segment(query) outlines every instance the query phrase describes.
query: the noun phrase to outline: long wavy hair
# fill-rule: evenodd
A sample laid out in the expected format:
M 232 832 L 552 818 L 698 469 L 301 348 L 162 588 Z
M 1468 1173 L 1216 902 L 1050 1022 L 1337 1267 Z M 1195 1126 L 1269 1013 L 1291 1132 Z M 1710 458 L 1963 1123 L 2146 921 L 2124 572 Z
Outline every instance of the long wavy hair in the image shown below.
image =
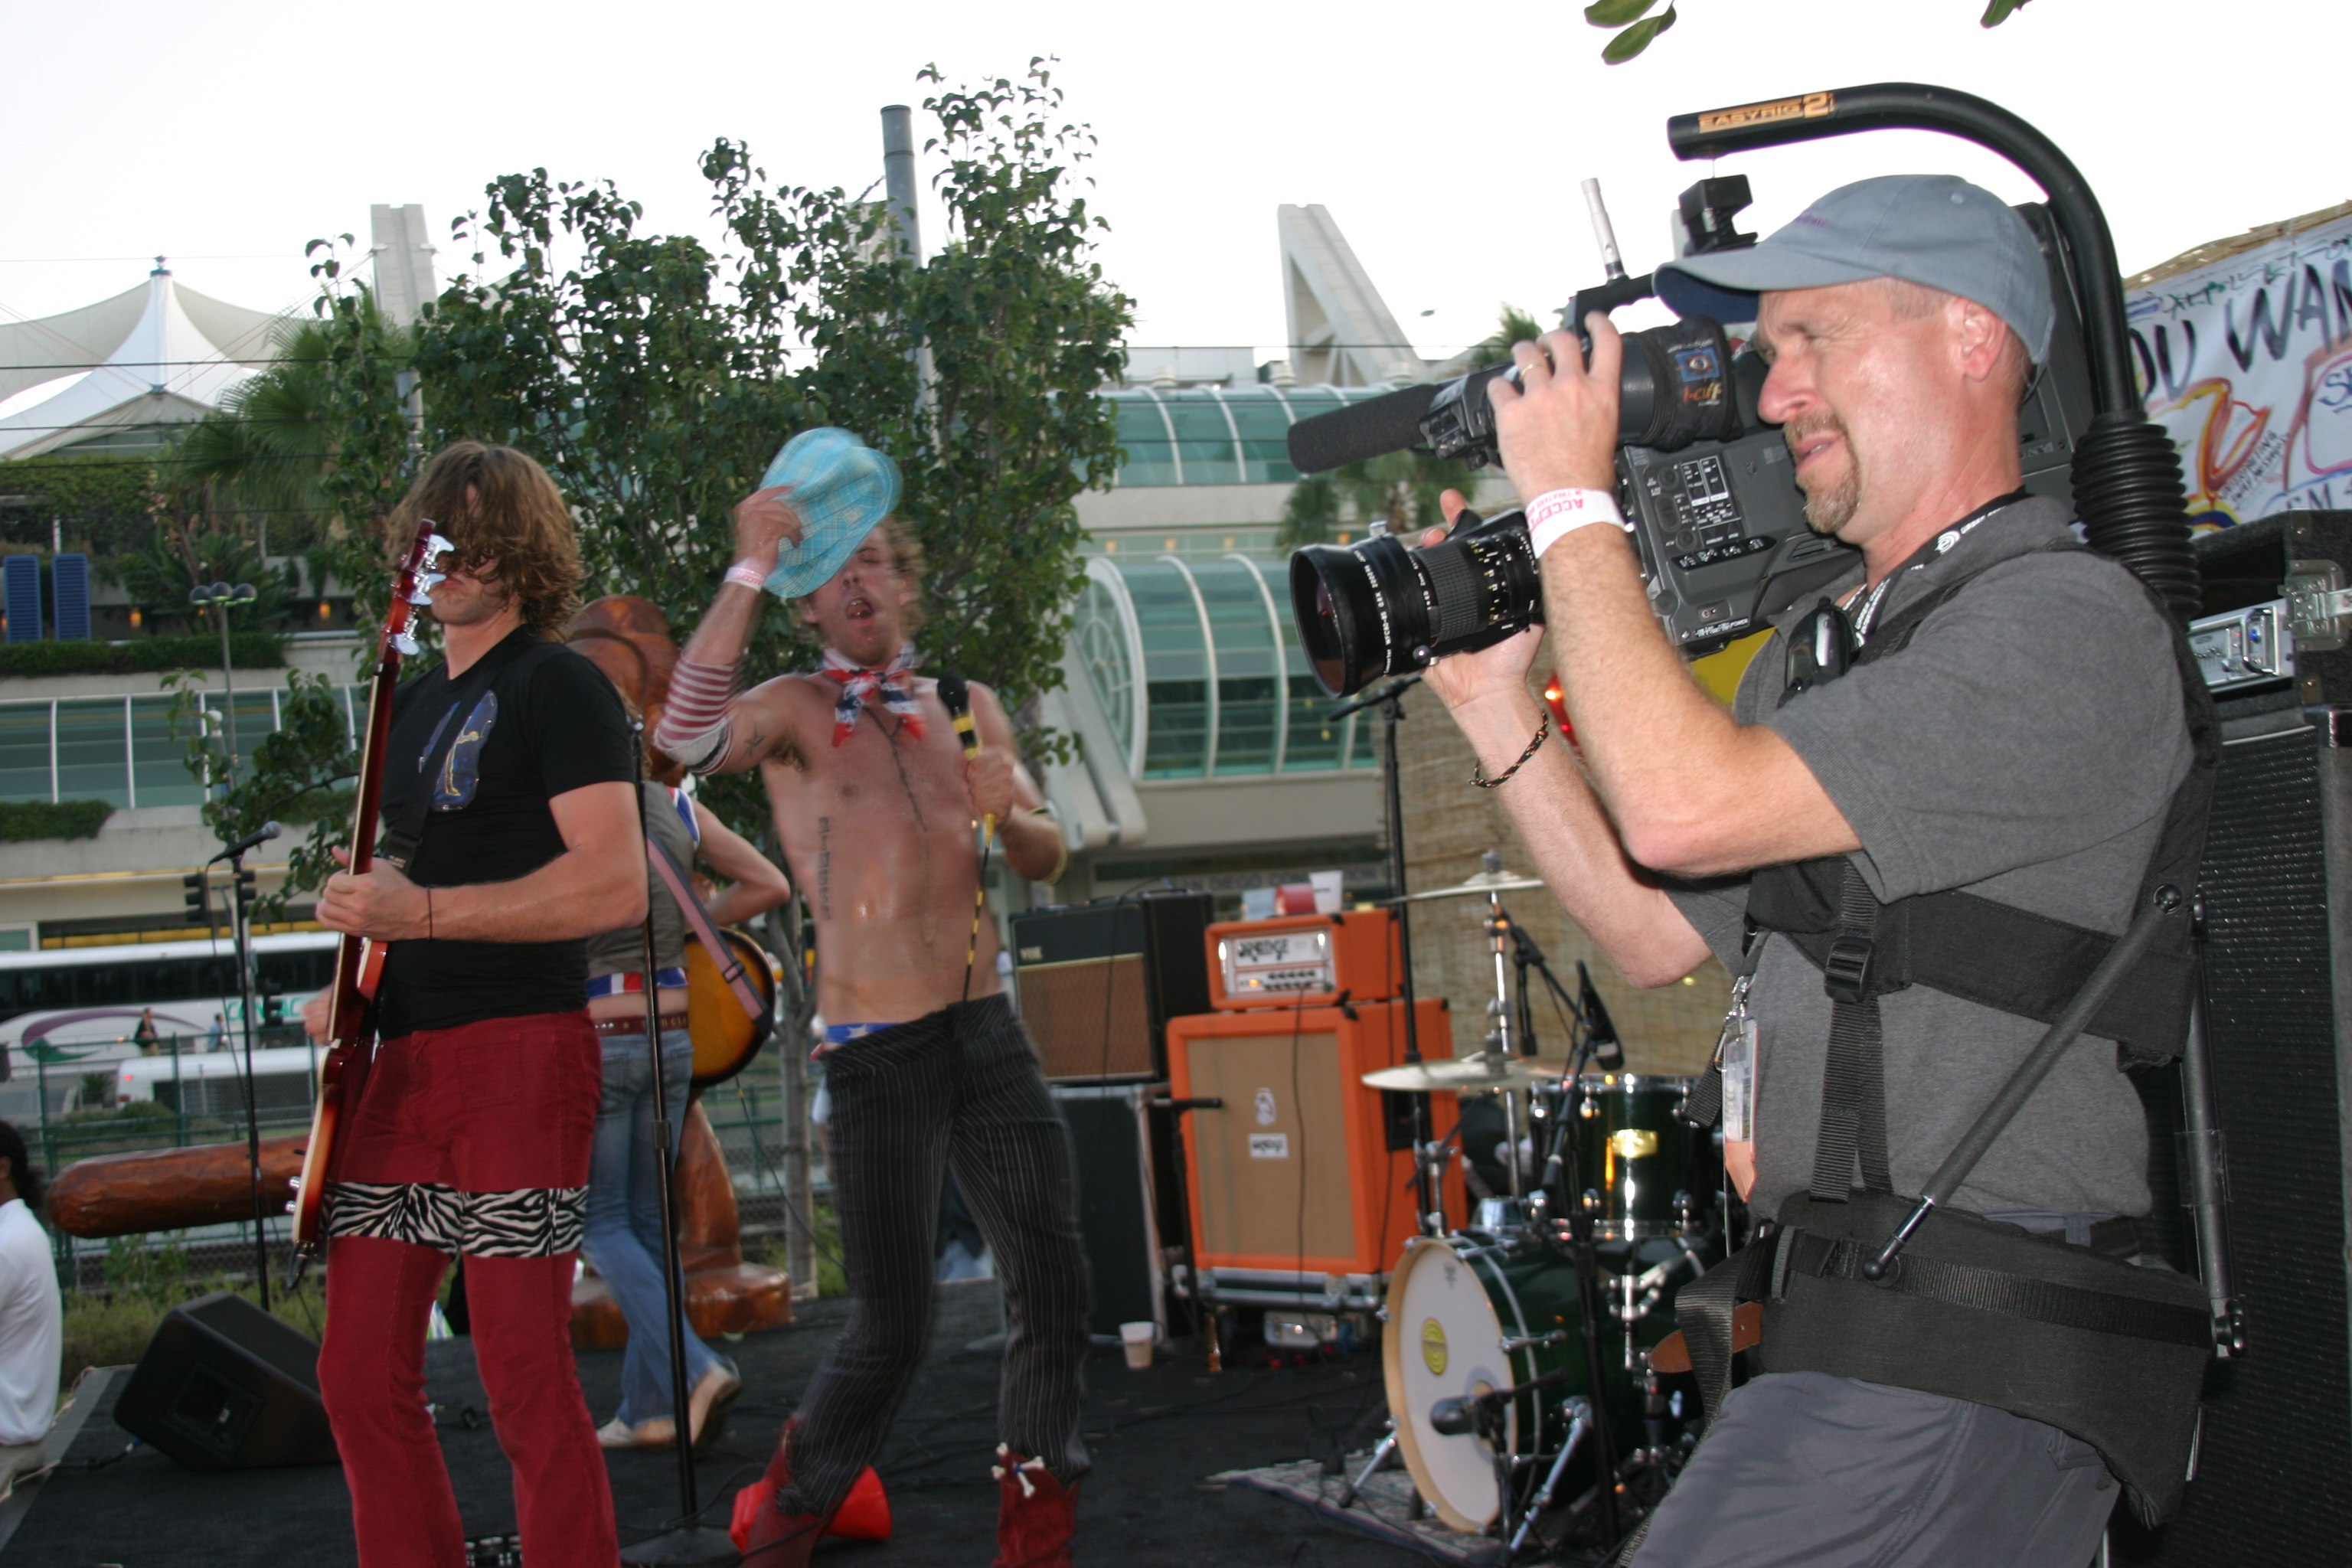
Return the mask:
M 42 1203 L 44 1181 L 41 1172 L 32 1160 L 22 1134 L 13 1124 L 0 1121 L 0 1157 L 9 1161 L 11 1180 L 16 1194 L 29 1208 L 37 1210 Z
M 559 637 L 578 605 L 577 591 L 583 574 L 571 511 L 554 480 L 536 460 L 516 448 L 468 440 L 454 443 L 433 455 L 392 515 L 388 530 L 394 549 L 404 548 L 423 518 L 431 518 L 457 549 L 457 561 L 470 572 L 490 567 L 496 584 L 520 606 L 523 621 L 537 637 Z

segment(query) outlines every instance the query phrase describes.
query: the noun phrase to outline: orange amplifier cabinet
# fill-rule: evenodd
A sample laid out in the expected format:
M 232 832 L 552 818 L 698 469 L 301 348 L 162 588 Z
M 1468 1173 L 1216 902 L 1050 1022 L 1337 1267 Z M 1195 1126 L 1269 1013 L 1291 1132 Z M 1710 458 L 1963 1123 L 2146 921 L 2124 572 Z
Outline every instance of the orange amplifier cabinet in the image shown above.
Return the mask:
M 1206 932 L 1211 1002 L 1218 1010 L 1337 1005 L 1343 994 L 1351 1003 L 1393 999 L 1402 988 L 1401 944 L 1392 910 L 1378 910 L 1339 913 L 1298 915 L 1211 924 Z
M 1221 1099 L 1222 1109 L 1194 1108 L 1181 1117 L 1195 1268 L 1311 1276 L 1385 1274 L 1397 1264 L 1406 1237 L 1416 1233 L 1411 1151 L 1388 1149 L 1385 1096 L 1360 1082 L 1360 1074 L 1403 1061 L 1404 1019 L 1401 1003 L 1377 1002 L 1339 1008 L 1267 1009 L 1177 1017 L 1168 1024 L 1169 1067 L 1175 1099 Z M 1418 1002 L 1419 1041 L 1424 1058 L 1452 1056 L 1451 1020 L 1442 999 Z M 1455 1095 L 1432 1093 L 1432 1135 L 1444 1137 L 1458 1119 Z M 1465 1215 L 1458 1162 L 1449 1162 L 1443 1199 L 1449 1215 Z

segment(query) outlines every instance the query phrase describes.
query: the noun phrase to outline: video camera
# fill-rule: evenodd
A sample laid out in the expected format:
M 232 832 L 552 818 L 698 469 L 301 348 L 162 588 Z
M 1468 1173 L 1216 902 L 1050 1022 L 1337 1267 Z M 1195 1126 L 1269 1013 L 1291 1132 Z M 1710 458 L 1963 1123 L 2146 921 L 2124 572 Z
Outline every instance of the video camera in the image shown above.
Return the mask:
M 1617 500 L 1630 525 L 1653 609 L 1670 639 L 1691 658 L 1765 626 L 1774 616 L 1846 571 L 1859 552 L 1809 525 L 1781 432 L 1756 412 L 1768 367 L 1713 319 L 1693 314 L 1672 325 L 1627 334 L 1621 384 Z M 1420 551 L 1385 533 L 1349 546 L 1309 545 L 1293 552 L 1289 581 L 1296 624 L 1319 684 L 1339 698 L 1452 653 L 1483 648 L 1543 620 L 1540 581 L 1522 511 L 1486 519 L 1467 515 L 1446 542 Z M 1310 474 L 1410 447 L 1482 466 L 1497 461 L 1487 385 L 1498 376 L 1517 384 L 1516 365 L 1477 369 L 1442 385 L 1412 386 L 1293 425 L 1287 444 L 1294 467 Z M 2094 416 L 2091 373 L 2063 246 L 2042 205 L 2019 206 L 2045 255 L 2059 317 L 2051 350 L 2021 409 L 2021 453 L 2027 489 L 2071 504 L 2073 452 Z M 1701 180 L 1680 199 L 1689 255 L 1755 244 L 1734 222 L 1751 196 L 1744 175 Z M 1585 182 L 1608 279 L 1579 293 L 1564 313 L 1580 335 L 1585 314 L 1654 296 L 1654 275 L 1625 277 L 1595 183 Z

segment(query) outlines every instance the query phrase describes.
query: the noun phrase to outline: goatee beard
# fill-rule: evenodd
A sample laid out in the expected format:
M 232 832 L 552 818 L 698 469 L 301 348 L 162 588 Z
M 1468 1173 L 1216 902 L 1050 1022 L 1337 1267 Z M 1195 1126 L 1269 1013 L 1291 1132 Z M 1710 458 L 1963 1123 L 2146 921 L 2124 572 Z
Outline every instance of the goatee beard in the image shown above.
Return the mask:
M 1805 513 L 1810 527 L 1818 533 L 1833 536 L 1851 521 L 1858 509 L 1861 483 L 1859 458 L 1841 421 L 1830 415 L 1784 426 L 1784 439 L 1793 458 L 1798 456 L 1803 444 L 1819 434 L 1833 435 L 1846 447 L 1850 465 L 1840 479 L 1811 484 L 1798 481 L 1805 496 Z

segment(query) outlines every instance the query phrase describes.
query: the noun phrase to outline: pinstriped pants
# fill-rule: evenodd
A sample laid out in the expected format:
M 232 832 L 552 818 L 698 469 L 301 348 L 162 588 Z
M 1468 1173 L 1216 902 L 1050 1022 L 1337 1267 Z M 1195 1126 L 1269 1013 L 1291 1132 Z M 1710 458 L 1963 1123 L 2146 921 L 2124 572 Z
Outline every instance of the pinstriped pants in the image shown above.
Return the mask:
M 1075 1481 L 1089 1465 L 1079 1432 L 1090 1289 L 1076 1214 L 1070 1142 L 1023 1027 L 1003 995 L 961 1004 L 849 1042 L 826 1056 L 832 1167 L 853 1314 L 793 1421 L 786 1513 L 829 1514 L 878 1452 L 927 1345 L 931 1321 L 935 1237 L 944 1168 L 951 1162 L 961 1190 L 995 1258 L 1010 1321 L 1000 1388 L 999 1438 L 1022 1455 L 1043 1459 L 1058 1479 Z

